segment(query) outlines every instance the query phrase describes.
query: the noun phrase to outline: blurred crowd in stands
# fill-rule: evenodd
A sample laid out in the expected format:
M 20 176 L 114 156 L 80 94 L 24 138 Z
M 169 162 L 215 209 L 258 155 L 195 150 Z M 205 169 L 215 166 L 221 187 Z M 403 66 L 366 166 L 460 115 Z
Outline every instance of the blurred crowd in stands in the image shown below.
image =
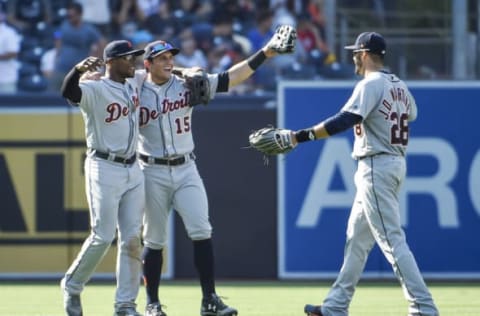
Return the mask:
M 271 37 L 276 27 L 282 24 L 296 25 L 298 33 L 297 48 L 294 54 L 280 56 L 264 64 L 253 77 L 230 93 L 238 94 L 274 91 L 279 79 L 351 78 L 352 72 L 348 65 L 340 65 L 326 43 L 324 34 L 325 18 L 321 0 L 101 0 L 0 0 L 0 93 L 33 92 L 58 92 L 64 76 L 76 63 L 90 55 L 101 57 L 105 43 L 117 39 L 128 39 L 137 47 L 143 48 L 148 42 L 159 39 L 165 40 L 180 48 L 181 52 L 175 57 L 175 65 L 184 67 L 199 66 L 212 73 L 223 71 L 261 48 Z M 139 58 L 139 67 L 143 67 L 143 61 Z

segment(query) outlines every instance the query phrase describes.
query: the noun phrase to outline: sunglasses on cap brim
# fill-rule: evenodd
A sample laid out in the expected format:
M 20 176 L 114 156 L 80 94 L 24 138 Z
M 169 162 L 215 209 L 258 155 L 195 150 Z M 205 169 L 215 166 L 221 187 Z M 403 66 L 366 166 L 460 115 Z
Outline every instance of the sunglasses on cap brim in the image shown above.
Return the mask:
M 161 53 L 165 51 L 171 51 L 173 55 L 176 55 L 179 51 L 178 49 L 174 47 L 170 44 L 166 42 L 162 43 L 160 43 L 156 44 L 149 49 L 150 51 L 148 54 L 147 59 L 152 58 Z

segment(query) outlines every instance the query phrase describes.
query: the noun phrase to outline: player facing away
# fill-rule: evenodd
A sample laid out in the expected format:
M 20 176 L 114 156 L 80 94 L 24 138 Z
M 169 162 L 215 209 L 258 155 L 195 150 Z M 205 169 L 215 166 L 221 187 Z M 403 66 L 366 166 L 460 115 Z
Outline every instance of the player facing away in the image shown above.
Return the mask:
M 103 63 L 100 59 L 89 57 L 76 65 L 66 76 L 62 88 L 62 95 L 72 103 L 80 108 L 85 124 L 86 144 L 88 148 L 84 165 L 87 201 L 89 206 L 91 231 L 81 250 L 61 281 L 61 286 L 64 292 L 64 307 L 68 316 L 83 316 L 80 294 L 109 248 L 118 228 L 118 250 L 116 270 L 117 285 L 114 308 L 114 316 L 138 316 L 135 302 L 139 290 L 141 275 L 141 231 L 144 203 L 144 178 L 136 156 L 139 128 L 139 90 L 137 84 L 132 78 L 135 73 L 135 58 L 143 54 L 144 50 L 134 50 L 131 43 L 127 41 L 112 41 L 105 47 L 104 58 L 106 69 L 105 76 L 98 81 L 86 80 L 79 83 L 80 75 L 86 71 L 93 71 Z
M 165 316 L 158 295 L 163 260 L 162 253 L 167 241 L 167 227 L 168 217 L 172 209 L 176 210 L 182 219 L 189 237 L 193 243 L 194 264 L 198 273 L 202 294 L 200 315 L 205 316 L 230 316 L 239 314 L 236 309 L 225 304 L 216 292 L 214 274 L 214 254 L 212 244 L 212 227 L 210 222 L 207 195 L 203 182 L 196 167 L 192 131 L 192 121 L 193 107 L 188 104 L 187 90 L 184 79 L 172 73 L 174 65 L 174 56 L 180 51 L 167 42 L 157 41 L 145 46 L 144 65 L 147 71 L 147 78 L 143 85 L 140 98 L 141 106 L 141 118 L 139 148 L 140 164 L 145 176 L 146 201 L 143 237 L 144 241 L 143 262 L 143 272 L 147 297 L 145 316 Z M 211 97 L 217 92 L 227 92 L 232 87 L 242 82 L 252 75 L 265 60 L 276 55 L 277 51 L 267 45 L 251 57 L 233 66 L 225 72 L 208 75 Z
M 405 235 L 400 223 L 399 192 L 406 173 L 405 155 L 409 137 L 409 122 L 415 120 L 417 115 L 417 107 L 414 99 L 406 85 L 395 75 L 384 69 L 384 58 L 386 51 L 386 42 L 380 34 L 373 32 L 365 32 L 358 36 L 354 45 L 344 47 L 352 51 L 356 74 L 364 77 L 356 85 L 350 98 L 338 113 L 312 127 L 291 133 L 293 147 L 299 143 L 328 137 L 353 127 L 355 139 L 352 155 L 359 163 L 354 179 L 356 187 L 356 194 L 349 218 L 346 234 L 346 243 L 343 264 L 335 282 L 321 305 L 305 305 L 304 312 L 311 316 L 346 316 L 357 284 L 363 272 L 368 255 L 376 242 L 391 266 L 401 285 L 405 296 L 409 304 L 408 315 L 437 316 L 439 313 L 419 270 L 415 259 L 407 244 Z

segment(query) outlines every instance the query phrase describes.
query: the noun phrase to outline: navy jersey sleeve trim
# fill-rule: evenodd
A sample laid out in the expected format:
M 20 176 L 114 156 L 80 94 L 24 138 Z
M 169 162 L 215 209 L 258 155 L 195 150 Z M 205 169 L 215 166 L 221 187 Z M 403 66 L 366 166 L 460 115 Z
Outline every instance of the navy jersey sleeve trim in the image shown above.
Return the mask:
M 337 134 L 346 130 L 361 122 L 362 120 L 362 116 L 350 112 L 344 111 L 338 113 L 324 121 L 324 126 L 328 134 L 331 135 Z

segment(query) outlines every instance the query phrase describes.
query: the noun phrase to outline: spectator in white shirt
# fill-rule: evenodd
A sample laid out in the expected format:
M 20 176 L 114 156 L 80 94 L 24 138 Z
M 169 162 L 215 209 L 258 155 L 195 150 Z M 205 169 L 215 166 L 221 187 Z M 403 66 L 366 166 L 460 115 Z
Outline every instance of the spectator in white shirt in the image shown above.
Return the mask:
M 18 64 L 17 57 L 20 50 L 20 43 L 21 37 L 15 30 L 15 29 L 5 23 L 6 19 L 6 12 L 0 7 L 0 84 L 0 93 L 14 93 L 17 91 L 18 71 L 19 66 Z

